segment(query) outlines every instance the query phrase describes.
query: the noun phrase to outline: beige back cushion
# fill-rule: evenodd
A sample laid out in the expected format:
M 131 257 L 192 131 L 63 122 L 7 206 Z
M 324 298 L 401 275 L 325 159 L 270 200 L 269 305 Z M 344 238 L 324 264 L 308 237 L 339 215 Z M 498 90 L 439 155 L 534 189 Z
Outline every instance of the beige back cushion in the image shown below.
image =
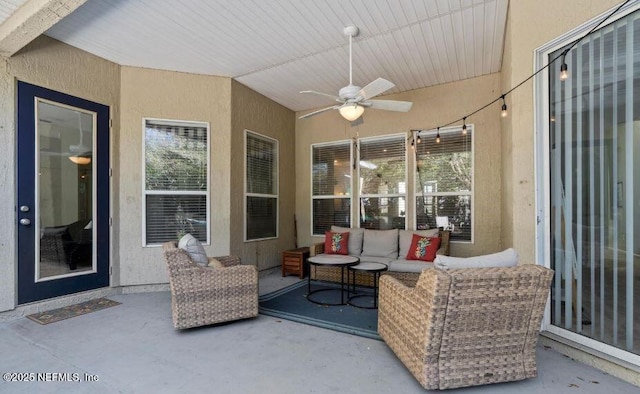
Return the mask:
M 394 259 L 398 258 L 398 229 L 386 230 L 370 230 L 366 229 L 364 233 L 362 256 L 383 257 Z

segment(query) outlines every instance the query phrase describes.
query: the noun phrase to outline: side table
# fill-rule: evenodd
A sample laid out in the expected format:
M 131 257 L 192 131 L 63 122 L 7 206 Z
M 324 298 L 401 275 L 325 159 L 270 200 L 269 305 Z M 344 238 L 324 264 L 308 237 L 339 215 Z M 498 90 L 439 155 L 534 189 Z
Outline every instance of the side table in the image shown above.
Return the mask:
M 293 274 L 298 275 L 300 279 L 304 278 L 308 272 L 308 265 L 306 262 L 309 256 L 309 247 L 303 247 L 289 250 L 283 252 L 282 257 L 282 275 L 283 277 L 289 274 Z
M 388 266 L 386 264 L 374 262 L 360 262 L 359 264 L 348 267 L 348 282 L 350 279 L 352 273 L 353 277 L 351 283 L 353 295 L 348 296 L 348 304 L 355 307 L 367 309 L 378 309 L 378 292 L 379 280 L 381 273 L 388 270 Z M 358 294 L 356 291 L 356 272 L 363 272 L 373 274 L 373 294 Z M 361 297 L 368 297 L 372 298 L 373 306 L 358 305 L 352 302 L 352 300 Z

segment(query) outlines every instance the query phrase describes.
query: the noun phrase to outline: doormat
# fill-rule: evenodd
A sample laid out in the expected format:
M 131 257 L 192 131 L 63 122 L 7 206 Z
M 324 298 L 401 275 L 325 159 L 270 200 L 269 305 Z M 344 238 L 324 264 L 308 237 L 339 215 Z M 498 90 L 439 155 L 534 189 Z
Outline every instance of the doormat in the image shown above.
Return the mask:
M 44 325 L 74 317 L 115 306 L 121 303 L 104 298 L 99 298 L 97 299 L 91 300 L 61 308 L 29 315 L 26 317 L 40 324 Z
M 362 309 L 350 305 L 324 306 L 313 303 L 307 300 L 307 281 L 301 281 L 283 289 L 261 296 L 259 300 L 259 310 L 261 314 L 311 325 L 360 336 L 380 340 L 377 330 L 377 320 L 378 314 L 376 309 Z M 312 283 L 312 289 L 333 289 L 338 291 L 321 292 L 324 302 L 335 302 L 340 300 L 339 285 L 326 283 Z

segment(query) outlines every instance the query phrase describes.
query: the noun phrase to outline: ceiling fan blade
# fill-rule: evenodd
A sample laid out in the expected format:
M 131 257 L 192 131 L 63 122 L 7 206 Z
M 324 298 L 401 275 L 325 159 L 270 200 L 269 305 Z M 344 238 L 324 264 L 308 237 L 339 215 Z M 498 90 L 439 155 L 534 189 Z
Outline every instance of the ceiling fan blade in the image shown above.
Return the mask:
M 316 91 L 310 90 L 303 90 L 305 91 L 300 91 L 301 94 L 312 94 L 319 95 L 331 98 L 332 99 L 339 102 L 343 102 L 343 100 L 339 98 L 340 97 L 334 95 Z
M 317 110 L 301 116 L 300 115 L 299 119 L 302 119 L 310 117 L 324 112 L 330 110 L 339 108 L 342 105 L 336 105 L 332 106 Z
M 362 88 L 358 94 L 358 97 L 362 97 L 360 101 L 369 99 L 378 95 L 394 87 L 396 85 L 391 82 L 383 78 L 378 78 Z
M 408 112 L 412 107 L 412 102 L 403 101 L 387 100 L 370 100 L 359 104 L 369 108 L 376 109 L 393 111 L 404 112 Z

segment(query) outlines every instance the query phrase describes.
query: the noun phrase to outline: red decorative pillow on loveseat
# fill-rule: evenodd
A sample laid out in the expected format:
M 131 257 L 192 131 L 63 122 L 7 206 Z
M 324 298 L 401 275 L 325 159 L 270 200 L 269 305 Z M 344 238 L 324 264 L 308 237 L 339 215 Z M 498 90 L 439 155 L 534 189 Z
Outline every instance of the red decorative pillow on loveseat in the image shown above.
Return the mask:
M 324 254 L 335 254 L 348 255 L 348 246 L 349 232 L 337 232 L 325 231 L 325 237 Z
M 439 237 L 427 237 L 414 234 L 412 240 L 411 247 L 410 245 L 409 251 L 406 257 L 407 260 L 418 260 L 430 262 L 434 261 L 436 253 L 440 246 L 441 240 Z

